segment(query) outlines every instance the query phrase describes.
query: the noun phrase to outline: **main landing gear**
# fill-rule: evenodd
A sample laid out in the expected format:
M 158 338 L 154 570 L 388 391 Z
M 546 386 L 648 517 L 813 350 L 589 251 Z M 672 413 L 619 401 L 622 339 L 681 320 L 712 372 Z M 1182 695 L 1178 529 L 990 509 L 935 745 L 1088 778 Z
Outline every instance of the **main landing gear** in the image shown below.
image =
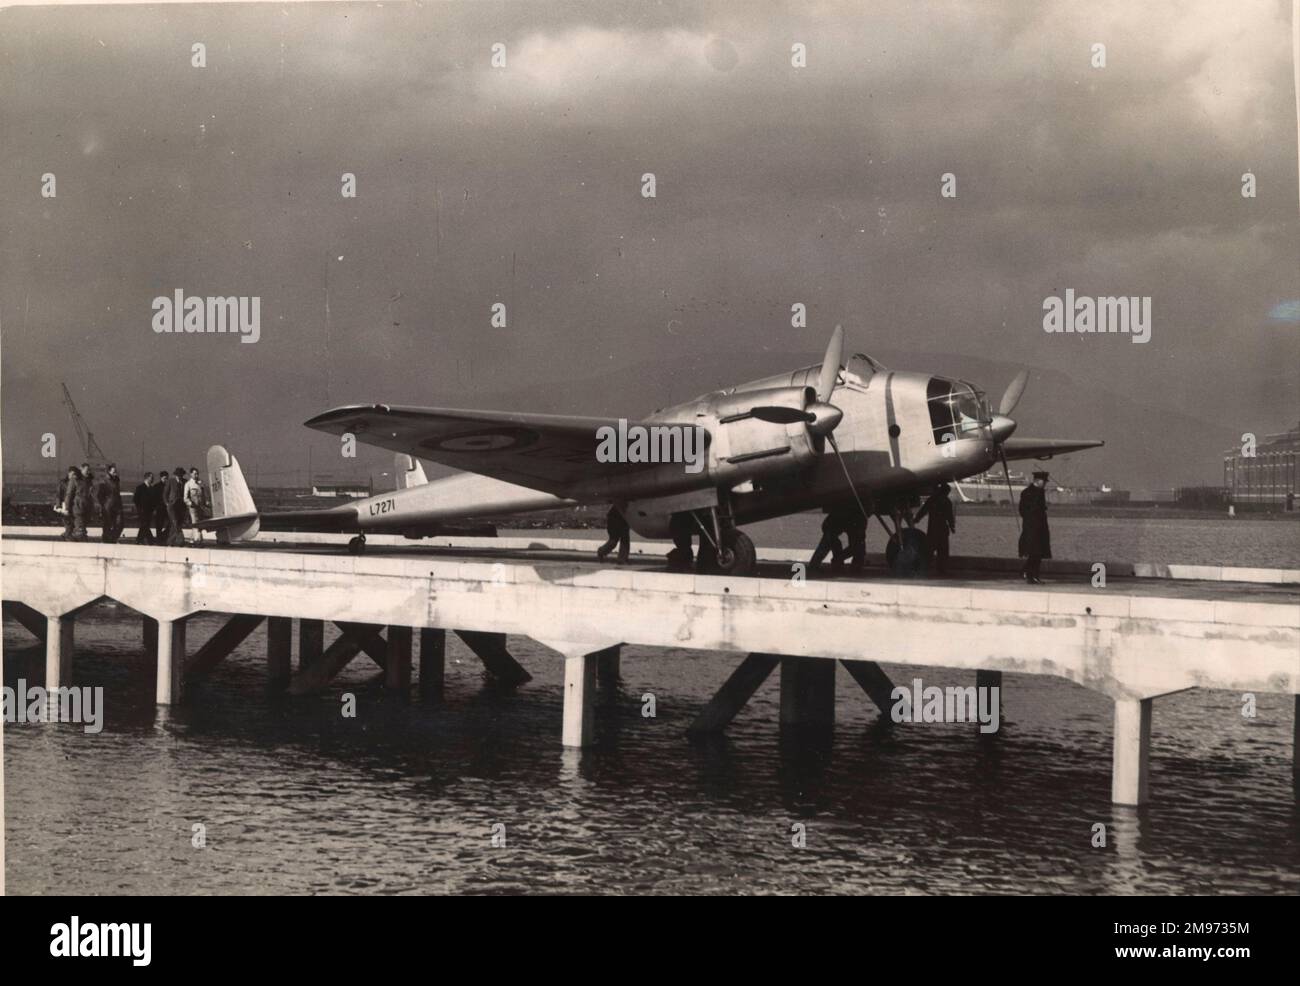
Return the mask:
M 878 513 L 877 518 L 890 535 L 885 550 L 886 562 L 894 574 L 904 577 L 915 577 L 923 574 L 926 568 L 927 554 L 925 534 L 912 526 L 911 511 L 904 511 L 894 508 L 891 512 L 893 523 L 893 530 Z
M 360 555 L 365 551 L 366 539 L 364 533 L 352 538 L 348 543 L 348 552 L 354 555 Z
M 717 507 L 691 512 L 690 517 L 700 535 L 700 546 L 696 562 L 696 571 L 701 574 L 744 577 L 754 575 L 757 570 L 757 558 L 755 546 L 750 538 L 736 527 L 729 503 L 725 502 Z

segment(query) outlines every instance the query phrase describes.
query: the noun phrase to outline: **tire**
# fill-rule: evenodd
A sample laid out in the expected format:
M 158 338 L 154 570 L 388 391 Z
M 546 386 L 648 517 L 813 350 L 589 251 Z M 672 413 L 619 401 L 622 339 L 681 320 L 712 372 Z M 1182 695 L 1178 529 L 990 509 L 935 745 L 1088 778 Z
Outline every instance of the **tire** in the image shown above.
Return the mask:
M 891 538 L 886 547 L 886 559 L 892 573 L 904 577 L 912 577 L 924 573 L 927 556 L 925 535 L 919 529 L 907 528 L 901 532 L 901 547 L 897 540 Z
M 710 545 L 701 548 L 699 571 L 704 574 L 744 577 L 755 575 L 757 568 L 756 550 L 751 539 L 741 531 L 735 530 L 724 533 L 722 553 L 714 552 Z
M 358 536 L 351 539 L 348 543 L 348 552 L 354 555 L 359 555 L 363 553 L 365 548 L 365 540 L 363 536 Z

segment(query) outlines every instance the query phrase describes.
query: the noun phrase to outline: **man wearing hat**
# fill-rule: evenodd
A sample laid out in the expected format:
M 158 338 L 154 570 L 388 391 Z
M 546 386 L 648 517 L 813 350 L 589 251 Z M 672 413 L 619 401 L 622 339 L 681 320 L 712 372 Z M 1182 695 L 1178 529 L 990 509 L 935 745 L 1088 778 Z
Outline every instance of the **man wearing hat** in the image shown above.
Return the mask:
M 926 533 L 927 556 L 934 561 L 934 573 L 939 576 L 946 576 L 949 553 L 949 534 L 955 532 L 955 511 L 949 496 L 950 488 L 948 484 L 942 483 L 937 485 L 932 493 L 915 517 L 917 523 L 928 514 L 929 522 Z
M 1041 584 L 1039 573 L 1042 559 L 1051 557 L 1050 534 L 1047 518 L 1045 487 L 1050 473 L 1036 470 L 1032 475 L 1032 483 L 1022 491 L 1019 501 L 1019 513 L 1022 519 L 1022 529 L 1019 540 L 1019 555 L 1027 560 L 1021 574 L 1029 584 Z

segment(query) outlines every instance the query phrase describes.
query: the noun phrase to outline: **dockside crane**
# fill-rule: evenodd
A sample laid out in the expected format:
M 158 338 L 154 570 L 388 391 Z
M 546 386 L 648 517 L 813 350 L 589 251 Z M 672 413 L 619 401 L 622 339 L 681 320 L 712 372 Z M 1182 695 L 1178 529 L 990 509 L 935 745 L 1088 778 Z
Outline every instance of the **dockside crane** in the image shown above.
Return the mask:
M 69 412 L 86 461 L 100 468 L 109 460 L 98 444 L 94 436 L 76 407 L 72 397 L 65 383 L 61 383 L 63 397 L 63 401 Z

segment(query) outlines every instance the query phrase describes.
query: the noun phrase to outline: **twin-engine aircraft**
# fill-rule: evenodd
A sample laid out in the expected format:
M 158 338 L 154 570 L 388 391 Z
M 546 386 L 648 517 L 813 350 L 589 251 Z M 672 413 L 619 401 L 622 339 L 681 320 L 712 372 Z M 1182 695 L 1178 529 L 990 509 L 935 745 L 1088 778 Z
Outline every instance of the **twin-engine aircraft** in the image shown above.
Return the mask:
M 403 488 L 320 511 L 258 514 L 236 459 L 221 445 L 207 455 L 215 517 L 206 523 L 224 542 L 254 538 L 260 528 L 356 531 L 350 550 L 359 552 L 369 531 L 424 537 L 458 521 L 583 504 L 615 504 L 636 534 L 648 538 L 682 537 L 684 530 L 701 538 L 697 569 L 708 573 L 746 575 L 756 568 L 755 548 L 741 525 L 818 508 L 851 507 L 878 518 L 894 543 L 900 540 L 910 504 L 940 481 L 957 481 L 1013 459 L 1043 458 L 1102 445 L 1103 441 L 1016 438 L 1012 414 L 1028 381 L 1024 370 L 1012 381 L 994 412 L 984 393 L 969 383 L 923 373 L 892 371 L 862 353 L 843 360 L 843 329 L 836 326 L 822 363 L 707 394 L 634 421 L 588 417 L 360 404 L 329 410 L 305 422 L 308 427 L 398 452 L 408 466 Z M 692 461 L 665 461 L 662 455 L 611 455 L 611 436 L 642 435 L 684 435 L 687 428 L 698 441 L 698 455 Z M 420 457 L 458 468 L 463 474 L 425 482 Z M 691 443 L 664 443 L 657 448 L 691 449 Z

